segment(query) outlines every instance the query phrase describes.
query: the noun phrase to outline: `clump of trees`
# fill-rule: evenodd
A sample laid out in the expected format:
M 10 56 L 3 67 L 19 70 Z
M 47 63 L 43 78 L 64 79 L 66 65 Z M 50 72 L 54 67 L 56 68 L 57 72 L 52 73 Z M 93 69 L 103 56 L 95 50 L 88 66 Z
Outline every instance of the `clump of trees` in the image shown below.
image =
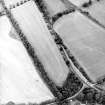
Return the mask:
M 62 93 L 64 99 L 69 98 L 67 97 L 71 97 L 77 93 L 78 93 L 78 91 L 82 88 L 83 84 L 82 83 L 78 78 L 79 77 L 75 77 L 77 76 L 72 72 L 70 73 L 69 74 L 66 80 L 63 85 L 63 87 L 58 87 L 58 89 L 60 92 L 61 93 Z
M 89 105 L 93 104 L 95 105 L 97 103 L 98 104 L 105 105 L 105 92 L 100 92 L 92 88 L 88 87 L 87 87 L 85 88 L 84 88 L 82 92 L 76 97 L 77 100 L 84 104 L 89 103 L 87 104 L 91 104 Z

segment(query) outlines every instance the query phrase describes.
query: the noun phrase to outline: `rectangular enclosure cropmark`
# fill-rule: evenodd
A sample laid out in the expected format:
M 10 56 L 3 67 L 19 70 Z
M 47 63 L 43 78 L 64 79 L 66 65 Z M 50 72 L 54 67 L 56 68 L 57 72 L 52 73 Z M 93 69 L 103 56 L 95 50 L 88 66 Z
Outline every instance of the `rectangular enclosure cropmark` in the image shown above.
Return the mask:
M 46 86 L 42 79 L 40 77 L 37 72 L 37 69 L 33 64 L 26 50 L 21 41 L 17 40 L 18 39 L 12 38 L 9 34 L 9 33 L 12 27 L 10 22 L 8 18 L 6 16 L 2 16 L 0 19 L 0 105 L 3 104 L 7 103 L 10 101 L 11 101 L 17 104 L 20 103 L 26 103 L 30 102 L 35 103 L 33 102 L 40 103 L 43 101 L 49 100 L 50 99 L 54 99 L 54 96 Z
M 98 78 L 104 75 L 105 75 L 105 52 L 105 45 L 104 47 L 105 41 L 105 30 L 87 18 L 85 17 L 80 13 L 79 12 L 75 12 L 75 13 L 67 15 L 58 20 L 54 25 L 54 28 L 55 30 L 60 36 L 67 45 L 67 46 L 78 61 L 81 65 L 83 68 L 84 66 L 85 71 L 91 79 L 95 82 L 96 82 Z

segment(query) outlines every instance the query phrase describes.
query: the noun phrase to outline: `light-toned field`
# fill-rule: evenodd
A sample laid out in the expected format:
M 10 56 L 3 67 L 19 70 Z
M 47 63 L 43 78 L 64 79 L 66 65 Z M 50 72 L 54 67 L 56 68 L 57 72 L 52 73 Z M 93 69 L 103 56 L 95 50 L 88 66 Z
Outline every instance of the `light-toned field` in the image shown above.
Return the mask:
M 99 23 L 100 21 L 100 24 L 104 25 L 105 28 L 105 0 L 99 0 L 101 1 L 94 0 L 90 0 L 92 1 L 91 5 L 90 5 L 87 7 L 83 7 L 81 6 L 85 3 L 88 3 L 90 1 L 88 0 L 66 0 L 72 3 L 78 7 L 82 9 L 81 10 L 88 12 L 90 16 L 91 14 L 92 18 L 96 19 Z
M 0 105 L 3 104 L 8 103 L 6 102 L 12 101 L 17 104 L 19 103 L 23 103 L 34 102 L 39 103 L 43 101 L 45 101 L 49 99 L 54 99 L 53 95 L 52 94 L 40 77 L 37 72 L 36 68 L 34 67 L 32 62 L 27 52 L 22 43 L 18 40 L 10 36 L 12 35 L 9 34 L 11 27 L 11 25 L 7 17 L 5 16 L 1 17 L 0 18 Z
M 9 8 L 11 4 L 12 5 L 16 5 L 16 3 L 20 3 L 21 1 L 25 1 L 23 0 L 4 0 L 6 7 Z
M 101 0 L 100 2 L 93 3 L 93 5 L 88 8 L 83 9 L 88 12 L 89 12 L 90 15 L 95 19 L 105 26 L 105 0 Z
M 68 70 L 68 69 L 57 47 L 53 40 L 52 36 L 51 36 L 49 31 L 48 30 L 46 25 L 41 14 L 37 8 L 38 7 L 34 4 L 35 3 L 31 1 L 27 3 L 26 3 L 22 6 L 16 8 L 12 10 L 11 11 L 14 17 L 18 22 L 24 34 L 27 38 L 29 42 L 30 42 L 32 46 L 35 50 L 36 53 L 43 65 L 50 78 L 58 85 L 61 86 L 65 80 L 69 71 Z
M 75 5 L 81 7 L 82 4 L 89 1 L 90 0 L 67 0 L 69 1 Z
M 105 64 L 104 66 L 105 60 L 105 45 L 104 47 L 105 41 L 105 30 L 102 28 L 101 28 L 96 24 L 78 12 L 75 12 L 75 13 L 67 15 L 58 20 L 54 25 L 54 28 L 59 34 L 68 47 L 72 53 L 77 59 L 80 63 L 85 69 L 85 71 L 93 81 L 96 81 L 99 77 L 104 75 L 105 73 Z
M 45 3 L 48 10 L 50 14 L 50 16 L 53 16 L 60 12 L 62 12 L 67 9 L 63 3 L 59 0 L 43 0 Z

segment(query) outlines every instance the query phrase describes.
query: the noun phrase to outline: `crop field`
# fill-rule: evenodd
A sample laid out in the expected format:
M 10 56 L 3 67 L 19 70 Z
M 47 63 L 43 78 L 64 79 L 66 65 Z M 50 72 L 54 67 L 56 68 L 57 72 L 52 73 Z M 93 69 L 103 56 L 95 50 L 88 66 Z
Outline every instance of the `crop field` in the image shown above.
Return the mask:
M 83 67 L 84 67 L 90 78 L 95 81 L 101 76 L 103 76 L 105 72 L 104 67 L 105 60 L 104 55 L 105 57 L 104 50 L 105 49 L 104 44 L 105 40 L 104 39 L 105 31 L 97 25 L 92 22 L 86 18 L 78 12 L 65 16 L 57 21 L 54 25 L 55 29 L 59 34 L 70 49 L 71 51 L 76 57 Z M 82 27 L 81 25 L 82 23 Z
M 34 67 L 32 62 L 24 47 L 20 41 L 11 37 L 9 34 L 11 27 L 11 25 L 7 17 L 5 16 L 4 16 L 0 18 L 0 36 L 1 34 L 0 41 L 0 103 L 6 103 L 10 101 L 10 100 L 16 103 L 22 103 L 22 102 L 26 103 L 30 101 L 33 102 L 38 102 L 43 101 L 47 99 L 52 99 L 54 98 L 52 94 L 45 85 L 40 77 L 37 73 L 37 71 L 35 67 Z M 37 94 L 36 96 L 34 95 Z M 42 87 L 44 88 L 41 88 Z
M 105 1 L 103 0 L 40 0 L 10 0 L 1 0 L 0 3 L 0 104 L 3 105 L 89 105 L 105 105 L 105 45 L 104 47 L 105 41 Z

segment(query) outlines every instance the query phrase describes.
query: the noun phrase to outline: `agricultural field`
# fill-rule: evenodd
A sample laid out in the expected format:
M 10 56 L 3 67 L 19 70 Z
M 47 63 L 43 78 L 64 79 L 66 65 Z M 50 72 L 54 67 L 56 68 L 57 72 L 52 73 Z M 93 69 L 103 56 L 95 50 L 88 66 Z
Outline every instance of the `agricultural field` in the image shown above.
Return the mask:
M 39 0 L 10 0 L 0 1 L 0 104 L 3 105 L 105 105 L 105 64 L 105 46 L 104 48 L 105 40 L 105 19 L 104 21 L 105 14 L 104 10 L 105 6 L 105 2 L 102 0 Z
M 60 12 L 61 12 L 67 9 L 65 5 L 59 0 L 44 0 L 45 4 L 45 5 L 47 8 L 49 12 L 50 16 L 53 16 Z
M 1 34 L 0 41 L 0 103 L 6 103 L 11 100 L 12 101 L 16 103 L 25 103 L 30 102 L 28 101 L 35 102 L 33 101 L 39 102 L 43 100 L 43 101 L 47 99 L 51 99 L 55 98 L 53 96 L 41 79 L 39 75 L 38 75 L 35 67 L 34 67 L 32 62 L 24 47 L 20 41 L 16 38 L 11 37 L 9 33 L 11 29 L 12 28 L 10 23 L 7 17 L 5 16 L 4 16 L 0 18 L 0 36 Z M 34 95 L 37 94 L 36 96 Z M 41 88 L 42 87 L 44 88 Z
M 85 69 L 88 74 L 92 80 L 97 81 L 97 78 L 104 75 L 104 56 L 104 37 L 105 31 L 97 25 L 92 22 L 87 18 L 86 18 L 78 12 L 75 12 L 75 13 L 67 15 L 57 21 L 54 25 L 54 27 L 56 31 L 62 38 L 66 44 L 70 49 L 71 51 Z
M 92 17 L 96 19 L 99 23 L 103 25 L 104 28 L 105 24 L 105 10 L 104 12 L 105 8 L 105 1 L 104 0 L 100 0 L 100 2 L 95 2 L 88 8 L 84 8 L 84 11 L 88 12 Z

